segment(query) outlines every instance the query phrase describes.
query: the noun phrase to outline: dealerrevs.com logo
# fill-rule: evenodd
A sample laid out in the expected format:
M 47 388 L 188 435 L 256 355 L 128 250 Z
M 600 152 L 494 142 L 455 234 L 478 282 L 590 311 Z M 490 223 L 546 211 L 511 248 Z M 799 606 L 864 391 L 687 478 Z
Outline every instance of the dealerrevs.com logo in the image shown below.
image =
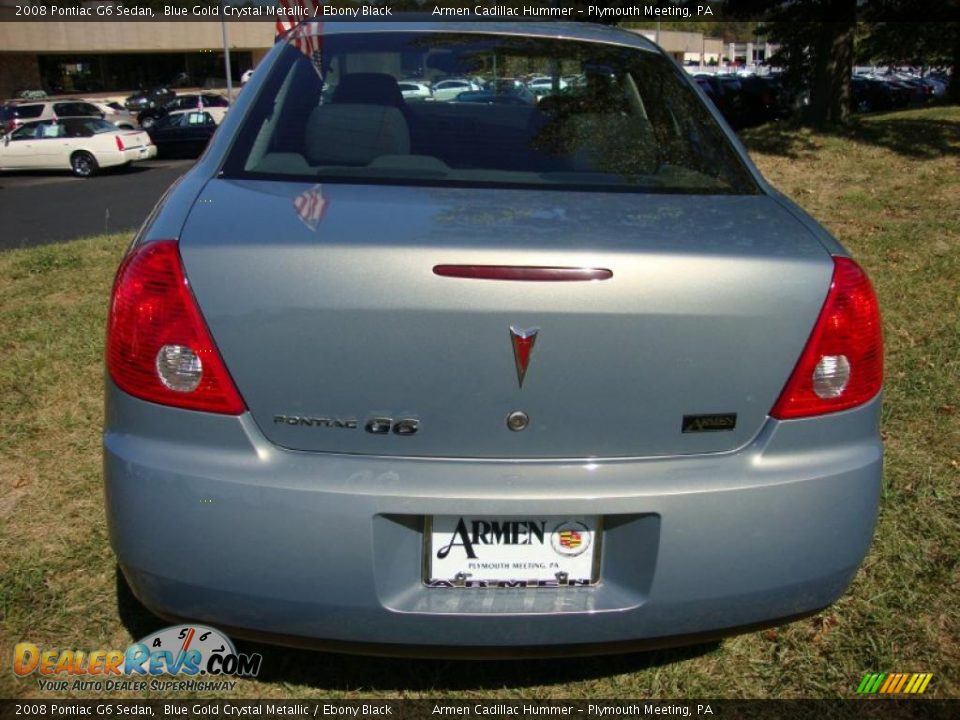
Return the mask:
M 263 658 L 260 654 L 242 654 L 237 652 L 231 640 L 216 629 L 198 625 L 181 625 L 166 628 L 147 636 L 123 650 L 68 650 L 46 649 L 29 642 L 18 643 L 14 648 L 13 669 L 15 675 L 22 677 L 37 675 L 40 689 L 59 691 L 89 691 L 93 692 L 155 690 L 232 690 L 236 682 L 224 678 L 258 676 Z

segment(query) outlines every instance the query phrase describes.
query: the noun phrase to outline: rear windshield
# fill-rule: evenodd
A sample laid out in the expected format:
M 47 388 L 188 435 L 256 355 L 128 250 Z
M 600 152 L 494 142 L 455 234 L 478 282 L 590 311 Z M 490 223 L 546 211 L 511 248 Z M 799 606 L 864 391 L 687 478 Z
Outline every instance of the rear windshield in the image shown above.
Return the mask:
M 0 112 L 0 119 L 7 120 L 15 118 L 26 119 L 39 117 L 42 113 L 44 106 L 41 104 L 33 105 L 13 105 L 4 107 Z
M 295 33 L 271 70 L 241 129 L 223 169 L 226 177 L 346 182 L 484 186 L 522 186 L 704 194 L 745 194 L 758 192 L 752 176 L 678 68 L 656 52 L 614 45 L 516 35 L 428 32 L 339 33 L 323 37 Z M 432 88 L 430 98 L 404 99 L 400 84 L 421 83 Z

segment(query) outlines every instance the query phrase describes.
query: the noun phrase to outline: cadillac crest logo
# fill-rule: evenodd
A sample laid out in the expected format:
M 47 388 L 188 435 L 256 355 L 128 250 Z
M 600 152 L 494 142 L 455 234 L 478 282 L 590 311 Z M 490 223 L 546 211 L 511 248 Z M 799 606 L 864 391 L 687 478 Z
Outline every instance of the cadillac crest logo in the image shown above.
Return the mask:
M 591 541 L 591 534 L 589 528 L 579 521 L 566 521 L 556 526 L 551 534 L 551 545 L 556 553 L 563 556 L 572 557 L 580 555 L 590 547 Z
M 522 388 L 532 352 L 536 341 L 539 328 L 532 328 L 524 330 L 511 325 L 510 332 L 519 386 Z

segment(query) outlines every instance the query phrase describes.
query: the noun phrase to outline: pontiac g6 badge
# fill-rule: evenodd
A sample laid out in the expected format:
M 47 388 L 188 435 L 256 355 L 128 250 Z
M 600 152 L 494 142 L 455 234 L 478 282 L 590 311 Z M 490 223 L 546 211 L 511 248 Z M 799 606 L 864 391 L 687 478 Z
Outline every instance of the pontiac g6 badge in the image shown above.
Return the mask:
M 517 374 L 520 387 L 522 387 L 538 332 L 540 328 L 532 328 L 524 330 L 511 326 L 510 332 Z

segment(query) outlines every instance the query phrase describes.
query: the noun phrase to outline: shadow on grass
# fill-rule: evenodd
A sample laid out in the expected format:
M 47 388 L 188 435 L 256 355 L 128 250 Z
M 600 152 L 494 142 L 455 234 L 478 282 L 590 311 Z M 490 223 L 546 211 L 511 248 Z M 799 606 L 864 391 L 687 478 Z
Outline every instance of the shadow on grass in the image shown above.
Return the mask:
M 946 156 L 960 156 L 960 122 L 935 118 L 901 117 L 896 114 L 855 118 L 848 127 L 815 131 L 820 135 L 845 139 L 854 142 L 882 147 L 902 155 L 916 159 L 931 159 Z M 750 151 L 796 159 L 817 150 L 819 146 L 808 133 L 798 132 L 799 127 L 791 123 L 773 123 L 743 132 L 743 139 Z
M 445 692 L 469 690 L 496 690 L 565 684 L 635 672 L 700 657 L 716 650 L 720 645 L 719 641 L 663 650 L 592 657 L 557 659 L 537 659 L 445 660 L 368 657 L 282 647 L 241 640 L 236 643 L 241 653 L 259 653 L 264 657 L 258 682 L 288 686 L 302 686 L 318 691 L 347 692 L 407 691 L 412 692 Z M 139 639 L 171 624 L 155 616 L 136 599 L 118 567 L 116 574 L 118 611 L 121 621 L 133 637 Z
M 802 156 L 814 154 L 818 147 L 807 134 L 803 134 L 800 126 L 792 122 L 786 122 L 773 122 L 757 127 L 742 131 L 738 133 L 743 143 L 751 153 L 755 152 L 768 155 L 775 155 L 797 160 Z

